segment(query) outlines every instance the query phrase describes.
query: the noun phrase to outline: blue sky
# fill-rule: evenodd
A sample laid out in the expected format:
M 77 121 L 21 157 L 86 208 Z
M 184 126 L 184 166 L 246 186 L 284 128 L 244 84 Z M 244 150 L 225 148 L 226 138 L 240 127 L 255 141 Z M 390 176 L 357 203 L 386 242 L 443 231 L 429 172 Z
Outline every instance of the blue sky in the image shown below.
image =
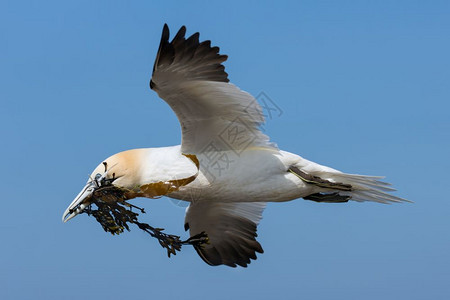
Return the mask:
M 148 1 L 6 1 L 0 2 L 0 111 L 2 216 L 0 220 L 0 299 L 131 299 L 168 298 L 197 299 L 202 295 L 219 299 L 273 299 L 281 294 L 284 299 L 446 299 L 450 296 L 450 198 L 448 194 L 448 170 L 450 166 L 450 3 L 446 1 L 344 1 L 247 2 L 167 1 L 159 4 Z M 246 269 L 207 266 L 189 246 L 170 260 L 156 241 L 135 229 L 119 236 L 110 236 L 92 219 L 83 214 L 66 224 L 61 223 L 61 214 L 82 187 L 94 167 L 108 156 L 126 149 L 174 145 L 180 142 L 179 126 L 172 110 L 147 87 L 163 23 L 168 23 L 173 32 L 185 24 L 189 33 L 201 32 L 201 39 L 211 39 L 229 58 L 225 65 L 232 82 L 254 95 L 263 92 L 282 109 L 283 114 L 269 119 L 265 127 L 273 140 L 283 149 L 346 172 L 384 176 L 400 190 L 396 194 L 416 202 L 412 204 L 381 205 L 371 203 L 319 204 L 301 200 L 280 204 L 269 204 L 258 231 L 265 252 Z M 138 199 L 133 203 L 146 207 L 145 221 L 186 237 L 183 231 L 184 210 L 166 198 L 156 200 Z

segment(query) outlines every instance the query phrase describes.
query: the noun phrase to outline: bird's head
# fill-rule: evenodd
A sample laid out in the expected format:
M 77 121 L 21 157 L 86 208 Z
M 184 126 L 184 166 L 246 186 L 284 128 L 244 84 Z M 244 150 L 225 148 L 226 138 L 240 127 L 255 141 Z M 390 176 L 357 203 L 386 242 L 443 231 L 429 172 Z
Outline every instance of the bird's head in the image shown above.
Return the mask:
M 140 156 L 139 149 L 122 152 L 114 155 L 99 164 L 93 171 L 84 187 L 65 211 L 62 218 L 63 222 L 66 222 L 82 212 L 87 207 L 97 199 L 107 203 L 122 201 L 137 197 L 140 186 L 136 184 L 139 180 L 140 168 L 138 162 Z

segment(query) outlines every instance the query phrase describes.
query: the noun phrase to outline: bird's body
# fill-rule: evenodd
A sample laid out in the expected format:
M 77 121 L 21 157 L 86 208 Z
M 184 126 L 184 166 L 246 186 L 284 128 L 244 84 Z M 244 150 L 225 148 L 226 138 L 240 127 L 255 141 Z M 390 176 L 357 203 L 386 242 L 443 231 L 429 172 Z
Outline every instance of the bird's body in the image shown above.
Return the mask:
M 104 185 L 120 191 L 120 199 L 113 193 L 101 193 L 105 201 L 123 201 L 138 197 L 155 198 L 165 196 L 190 202 L 186 215 L 185 228 L 190 230 L 191 237 L 206 231 L 210 244 L 196 247 L 197 252 L 205 262 L 212 265 L 247 266 L 251 259 L 256 259 L 256 252 L 262 253 L 261 245 L 256 241 L 256 229 L 267 202 L 281 202 L 300 198 L 320 202 L 372 201 L 383 203 L 406 201 L 389 193 L 394 190 L 386 183 L 378 180 L 382 177 L 347 174 L 307 160 L 297 155 L 278 149 L 258 127 L 264 122 L 262 110 L 254 97 L 228 82 L 228 76 L 222 64 L 228 57 L 218 54 L 219 49 L 211 46 L 209 41 L 199 42 L 197 33 L 186 39 L 184 26 L 169 43 L 169 29 L 165 26 L 149 86 L 172 107 L 180 121 L 182 130 L 182 144 L 178 146 L 128 150 L 109 157 L 96 168 L 86 186 L 75 199 L 63 215 L 63 220 L 67 221 L 86 208 L 96 196 L 95 192 Z
M 313 191 L 313 187 L 307 187 L 303 181 L 293 174 L 286 171 L 294 164 L 301 163 L 301 158 L 293 154 L 287 152 L 261 148 L 244 150 L 238 157 L 233 151 L 225 151 L 220 154 L 227 159 L 212 165 L 206 164 L 200 164 L 199 173 L 195 180 L 191 183 L 182 187 L 177 191 L 166 195 L 169 197 L 187 201 L 203 201 L 234 202 L 238 201 L 253 202 L 276 202 L 287 201 L 309 195 Z M 200 161 L 206 161 L 206 158 L 199 156 Z M 173 148 L 180 150 L 179 146 Z
M 205 163 L 201 165 L 200 161 L 208 161 L 205 155 L 196 156 L 199 161 L 199 169 L 193 160 L 181 152 L 181 145 L 168 147 L 135 149 L 119 153 L 105 160 L 108 165 L 114 166 L 117 161 L 126 162 L 127 171 L 133 169 L 132 176 L 117 178 L 116 183 L 136 194 L 136 196 L 154 197 L 163 196 L 190 202 L 200 201 L 215 202 L 281 202 L 303 197 L 319 191 L 314 185 L 308 185 L 292 173 L 286 171 L 292 166 L 305 167 L 314 165 L 318 170 L 327 168 L 314 163 L 288 152 L 256 147 L 244 150 L 238 157 L 232 150 L 219 152 L 221 156 L 227 160 L 216 161 L 212 164 Z M 176 187 L 171 182 L 187 180 L 194 177 L 195 179 L 187 184 Z M 102 173 L 103 165 L 93 172 Z M 166 185 L 166 189 L 159 191 L 162 185 Z

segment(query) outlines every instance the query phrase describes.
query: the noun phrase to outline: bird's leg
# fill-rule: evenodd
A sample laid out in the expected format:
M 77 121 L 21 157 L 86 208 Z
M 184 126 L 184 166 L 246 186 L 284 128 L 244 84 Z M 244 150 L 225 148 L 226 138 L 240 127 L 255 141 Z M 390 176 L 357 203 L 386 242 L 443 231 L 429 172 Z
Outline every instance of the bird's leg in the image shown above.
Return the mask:
M 326 194 L 324 193 L 314 193 L 316 194 L 312 194 L 305 197 L 303 197 L 303 199 L 317 202 L 334 203 L 343 203 L 348 202 L 351 197 L 352 196 L 344 195 L 340 195 L 337 193 Z
M 295 175 L 300 179 L 306 183 L 315 185 L 320 187 L 327 188 L 344 191 L 352 191 L 352 186 L 349 184 L 342 183 L 338 182 L 333 182 L 305 172 L 294 166 L 291 166 L 287 171 Z
M 353 190 L 352 185 L 339 182 L 333 182 L 311 174 L 307 173 L 303 171 L 297 167 L 291 166 L 287 171 L 293 174 L 306 183 L 318 186 L 318 187 L 348 192 Z M 341 203 L 348 202 L 351 196 L 347 195 L 341 195 L 337 192 L 332 193 L 315 193 L 302 198 L 309 200 L 317 202 L 336 203 Z

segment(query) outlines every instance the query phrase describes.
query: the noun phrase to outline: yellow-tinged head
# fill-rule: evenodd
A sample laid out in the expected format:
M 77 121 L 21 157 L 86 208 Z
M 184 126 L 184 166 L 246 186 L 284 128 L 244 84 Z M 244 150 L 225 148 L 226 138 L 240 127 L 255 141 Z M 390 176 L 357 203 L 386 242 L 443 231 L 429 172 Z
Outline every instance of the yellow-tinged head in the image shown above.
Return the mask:
M 143 162 L 146 149 L 134 149 L 118 153 L 106 159 L 95 168 L 90 177 L 86 185 L 69 206 L 64 213 L 62 219 L 65 223 L 80 213 L 88 206 L 92 203 L 95 198 L 100 199 L 105 202 L 122 201 L 134 198 L 141 195 L 140 191 L 141 183 L 141 170 L 144 166 Z
M 181 153 L 179 145 L 171 147 L 136 149 L 121 152 L 110 157 L 100 163 L 91 174 L 89 179 L 85 186 L 65 211 L 63 215 L 63 221 L 66 222 L 77 215 L 96 200 L 100 200 L 107 203 L 120 202 L 137 197 L 144 197 L 153 198 L 166 195 L 193 181 L 198 174 L 199 163 L 195 155 L 185 155 Z

